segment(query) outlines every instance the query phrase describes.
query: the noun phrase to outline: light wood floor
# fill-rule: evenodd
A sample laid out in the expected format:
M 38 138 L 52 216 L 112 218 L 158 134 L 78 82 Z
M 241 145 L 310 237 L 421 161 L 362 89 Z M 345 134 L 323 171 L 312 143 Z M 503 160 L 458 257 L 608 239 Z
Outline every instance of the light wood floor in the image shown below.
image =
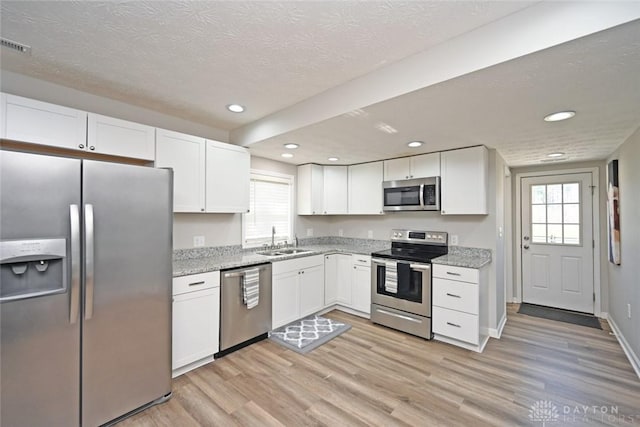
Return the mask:
M 505 330 L 500 340 L 491 339 L 483 353 L 479 354 L 438 342 L 422 340 L 338 311 L 331 312 L 326 316 L 353 324 L 351 330 L 306 355 L 301 355 L 266 340 L 231 354 L 212 363 L 175 379 L 172 399 L 124 421 L 118 426 L 304 426 L 308 425 L 455 426 L 514 425 L 541 426 L 545 417 L 557 415 L 554 419 L 547 418 L 547 426 L 615 425 L 640 426 L 640 382 L 605 322 L 605 331 L 516 314 L 517 306 L 510 306 Z M 547 415 L 530 409 L 539 401 L 549 402 L 551 410 Z

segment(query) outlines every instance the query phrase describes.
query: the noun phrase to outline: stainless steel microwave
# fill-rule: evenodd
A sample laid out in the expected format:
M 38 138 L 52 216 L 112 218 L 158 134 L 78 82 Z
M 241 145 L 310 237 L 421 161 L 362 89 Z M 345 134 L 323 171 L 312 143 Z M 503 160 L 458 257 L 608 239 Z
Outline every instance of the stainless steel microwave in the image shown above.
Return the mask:
M 405 180 L 387 181 L 383 181 L 383 211 L 417 211 L 421 210 L 440 211 L 440 177 L 430 177 L 428 178 L 422 178 Z

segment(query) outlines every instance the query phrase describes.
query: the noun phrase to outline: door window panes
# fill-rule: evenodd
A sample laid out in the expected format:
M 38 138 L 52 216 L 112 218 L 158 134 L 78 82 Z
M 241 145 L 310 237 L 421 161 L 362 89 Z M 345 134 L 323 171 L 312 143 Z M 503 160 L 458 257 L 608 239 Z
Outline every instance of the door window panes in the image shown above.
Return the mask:
M 580 183 L 567 183 L 565 184 L 531 185 L 531 237 L 532 243 L 562 244 L 571 245 L 581 245 L 580 237 L 581 233 L 580 222 Z

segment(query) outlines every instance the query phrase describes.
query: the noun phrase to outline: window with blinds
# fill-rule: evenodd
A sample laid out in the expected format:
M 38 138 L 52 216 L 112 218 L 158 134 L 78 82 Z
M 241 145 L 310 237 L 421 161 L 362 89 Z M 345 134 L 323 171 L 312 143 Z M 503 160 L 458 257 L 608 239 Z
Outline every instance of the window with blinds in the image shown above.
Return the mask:
M 293 226 L 293 176 L 263 173 L 252 173 L 250 181 L 250 204 L 249 213 L 243 214 L 243 247 L 254 247 L 272 243 L 272 228 L 275 227 L 275 242 L 292 242 Z

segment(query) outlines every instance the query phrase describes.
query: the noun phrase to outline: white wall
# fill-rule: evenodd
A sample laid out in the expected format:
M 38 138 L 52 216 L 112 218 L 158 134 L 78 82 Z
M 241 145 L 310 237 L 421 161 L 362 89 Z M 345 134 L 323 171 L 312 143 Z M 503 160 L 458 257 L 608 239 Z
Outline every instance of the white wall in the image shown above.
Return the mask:
M 621 265 L 617 266 L 605 260 L 603 269 L 608 273 L 609 285 L 609 317 L 616 324 L 638 361 L 640 356 L 640 205 L 640 128 L 607 160 L 618 159 L 619 183 L 619 190 L 621 257 Z M 627 304 L 631 304 L 631 318 L 628 317 Z M 605 243 L 604 248 L 605 257 L 607 252 Z

